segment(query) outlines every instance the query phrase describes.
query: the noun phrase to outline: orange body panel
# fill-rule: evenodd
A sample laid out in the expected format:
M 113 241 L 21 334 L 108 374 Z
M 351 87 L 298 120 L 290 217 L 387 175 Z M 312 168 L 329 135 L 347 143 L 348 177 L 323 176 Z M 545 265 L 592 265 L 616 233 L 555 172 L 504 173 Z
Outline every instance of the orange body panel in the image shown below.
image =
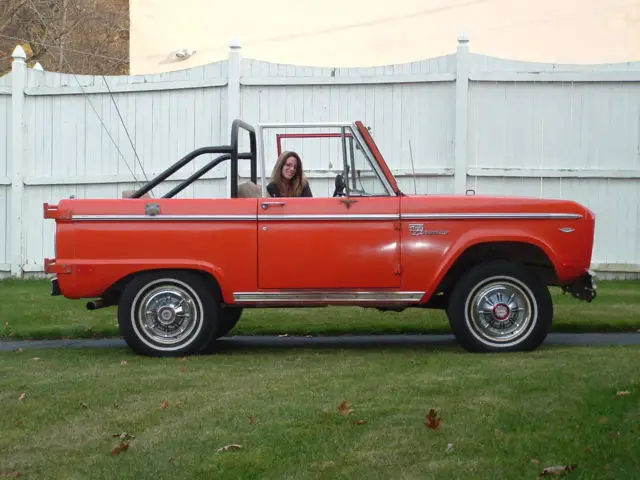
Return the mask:
M 452 196 L 402 196 L 402 240 L 403 290 L 425 290 L 428 298 L 458 257 L 468 248 L 476 244 L 491 242 L 525 242 L 541 248 L 551 260 L 561 283 L 575 280 L 589 268 L 593 244 L 594 218 L 589 211 L 577 203 L 568 201 L 502 197 Z M 575 214 L 584 218 L 570 219 L 527 218 L 527 214 L 542 215 L 550 213 Z M 422 234 L 413 235 L 410 225 L 419 225 Z M 566 226 L 575 230 L 566 234 L 560 230 Z M 411 217 L 429 215 L 427 219 Z
M 192 268 L 208 272 L 216 278 L 221 287 L 225 299 L 232 298 L 231 289 L 254 289 L 256 284 L 257 245 L 256 230 L 257 199 L 127 199 L 123 200 L 62 200 L 57 208 L 62 215 L 69 209 L 74 216 L 88 216 L 102 214 L 126 216 L 139 216 L 140 219 L 114 219 L 58 220 L 56 265 L 59 270 L 63 264 L 71 269 L 72 274 L 58 274 L 61 291 L 69 298 L 97 298 L 111 285 L 123 277 L 142 270 L 162 268 Z M 175 215 L 176 220 L 155 219 L 144 215 L 146 203 L 159 204 L 161 213 L 158 217 Z M 212 216 L 219 218 L 206 219 Z
M 351 289 L 400 288 L 399 266 L 400 262 L 399 197 L 370 197 L 356 199 L 346 203 L 344 198 L 286 198 L 264 199 L 260 201 L 258 232 L 258 289 Z M 358 215 L 366 215 L 364 219 L 358 221 Z M 324 215 L 331 217 L 323 219 Z
M 194 199 L 62 200 L 58 206 L 57 255 L 56 262 L 46 268 L 51 272 L 57 272 L 61 289 L 68 298 L 98 298 L 111 284 L 137 271 L 161 268 L 192 268 L 209 272 L 218 280 L 226 302 L 233 303 L 235 292 L 322 290 L 383 290 L 403 292 L 424 292 L 423 301 L 427 301 L 455 260 L 470 246 L 484 242 L 525 242 L 540 247 L 552 261 L 561 282 L 568 282 L 580 276 L 590 266 L 594 221 L 589 211 L 575 202 L 533 199 L 455 196 L 396 196 L 390 197 L 360 197 L 351 203 L 342 198 L 226 199 Z M 507 215 L 523 216 L 549 213 L 576 214 L 583 219 L 511 218 Z M 160 212 L 157 216 L 144 216 L 147 203 L 159 204 Z M 570 234 L 561 232 L 564 227 L 574 229 Z M 101 220 L 91 215 L 108 215 Z

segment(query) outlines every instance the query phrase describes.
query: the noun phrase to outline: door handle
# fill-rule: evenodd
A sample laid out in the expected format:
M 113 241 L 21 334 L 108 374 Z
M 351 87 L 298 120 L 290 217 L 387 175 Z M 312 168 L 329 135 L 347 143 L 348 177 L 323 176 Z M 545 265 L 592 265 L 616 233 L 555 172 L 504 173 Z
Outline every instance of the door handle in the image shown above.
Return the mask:
M 281 207 L 285 205 L 285 202 L 263 202 L 261 205 L 262 209 L 266 210 L 267 209 L 271 206 L 277 206 Z

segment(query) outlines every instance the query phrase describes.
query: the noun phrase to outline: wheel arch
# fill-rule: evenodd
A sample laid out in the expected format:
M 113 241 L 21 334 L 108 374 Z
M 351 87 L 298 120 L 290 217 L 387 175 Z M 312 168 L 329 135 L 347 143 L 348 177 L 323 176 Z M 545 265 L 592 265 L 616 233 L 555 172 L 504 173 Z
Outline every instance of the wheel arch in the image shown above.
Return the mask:
M 224 301 L 224 292 L 220 282 L 214 273 L 205 268 L 191 267 L 168 267 L 158 268 L 150 267 L 137 270 L 127 274 L 114 282 L 104 291 L 102 297 L 108 305 L 117 305 L 121 296 L 123 291 L 132 280 L 140 275 L 145 274 L 159 272 L 165 272 L 169 274 L 172 272 L 189 272 L 197 274 L 205 282 L 211 287 L 213 293 L 221 302 Z
M 458 278 L 468 270 L 481 263 L 488 260 L 504 260 L 517 262 L 524 265 L 536 273 L 545 285 L 553 285 L 558 283 L 558 277 L 552 253 L 546 245 L 520 239 L 511 240 L 482 240 L 469 244 L 458 250 L 441 272 L 431 292 L 436 293 L 447 292 L 452 289 Z

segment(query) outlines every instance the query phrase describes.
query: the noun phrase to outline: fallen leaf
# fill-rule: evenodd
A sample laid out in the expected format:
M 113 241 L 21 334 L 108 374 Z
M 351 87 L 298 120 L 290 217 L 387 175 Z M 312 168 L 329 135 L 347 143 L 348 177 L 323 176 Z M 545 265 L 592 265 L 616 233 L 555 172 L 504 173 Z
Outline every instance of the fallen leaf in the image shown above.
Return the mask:
M 600 419 L 599 417 L 598 423 L 601 424 L 608 423 L 609 419 L 606 417 L 601 417 Z
M 618 391 L 616 395 L 617 397 L 626 396 L 630 395 L 630 392 L 628 391 Z
M 531 463 L 536 464 L 536 465 L 540 463 L 540 460 L 534 458 L 534 459 L 531 460 Z
M 440 428 L 441 418 L 438 418 L 435 409 L 430 409 L 429 413 L 426 416 L 426 420 L 425 425 L 429 428 L 435 430 L 439 429 Z
M 363 419 L 361 419 L 356 422 L 356 425 L 362 425 L 367 423 L 367 421 Z
M 612 432 L 608 435 L 612 438 L 617 438 L 619 435 L 619 433 L 617 432 Z
M 187 372 L 187 368 L 183 366 L 180 371 L 182 372 L 180 373 L 185 373 Z
M 82 402 L 81 401 L 80 405 L 83 409 L 87 409 L 88 407 L 88 405 L 86 403 Z
M 112 437 L 117 438 L 115 437 L 122 439 L 120 440 L 130 439 L 134 439 L 135 437 L 134 435 L 124 432 L 123 433 L 117 434 L 113 434 Z
M 117 447 L 111 452 L 112 456 L 115 456 L 128 449 L 129 445 L 127 442 L 121 442 L 119 446 Z
M 553 466 L 545 468 L 540 474 L 540 477 L 551 475 L 561 475 L 565 473 L 576 469 L 578 465 L 574 464 L 574 465 Z
M 250 416 L 248 417 L 249 421 L 249 424 L 256 424 L 256 417 L 254 416 Z
M 237 450 L 242 448 L 242 445 L 232 444 L 231 445 L 227 445 L 218 449 L 217 449 L 216 453 L 224 451 Z
M 19 398 L 19 400 L 23 400 L 25 398 L 26 394 L 24 393 L 22 393 Z
M 160 406 L 160 409 L 167 409 L 169 405 L 169 403 L 170 402 L 166 401 Z
M 353 412 L 353 409 L 348 408 L 350 407 L 351 401 L 344 401 L 338 406 L 338 410 L 344 415 L 347 415 Z

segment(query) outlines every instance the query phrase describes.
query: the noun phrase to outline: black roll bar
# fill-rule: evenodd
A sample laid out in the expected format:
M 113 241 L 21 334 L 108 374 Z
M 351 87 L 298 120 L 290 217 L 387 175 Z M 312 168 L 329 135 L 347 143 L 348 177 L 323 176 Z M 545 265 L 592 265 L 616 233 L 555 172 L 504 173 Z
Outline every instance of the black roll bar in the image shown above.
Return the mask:
M 181 191 L 214 167 L 226 160 L 231 160 L 231 197 L 236 198 L 238 189 L 238 159 L 250 160 L 250 173 L 252 182 L 257 184 L 257 146 L 255 129 L 249 124 L 237 118 L 232 124 L 231 131 L 231 141 L 230 145 L 202 147 L 192 151 L 132 194 L 130 198 L 139 198 L 146 194 L 177 171 L 192 161 L 197 157 L 204 154 L 223 154 L 208 163 L 164 195 L 162 198 L 170 198 Z M 238 153 L 238 140 L 240 127 L 250 134 L 250 152 Z
M 231 133 L 231 167 L 230 174 L 232 179 L 231 186 L 231 197 L 234 198 L 237 196 L 238 184 L 237 180 L 238 172 L 238 159 L 244 157 L 244 154 L 238 154 L 238 141 L 239 129 L 241 128 L 247 131 L 250 137 L 250 153 L 248 153 L 249 157 L 251 170 L 250 173 L 252 183 L 257 183 L 257 159 L 256 136 L 254 128 L 247 123 L 239 119 L 235 119 L 232 124 Z

